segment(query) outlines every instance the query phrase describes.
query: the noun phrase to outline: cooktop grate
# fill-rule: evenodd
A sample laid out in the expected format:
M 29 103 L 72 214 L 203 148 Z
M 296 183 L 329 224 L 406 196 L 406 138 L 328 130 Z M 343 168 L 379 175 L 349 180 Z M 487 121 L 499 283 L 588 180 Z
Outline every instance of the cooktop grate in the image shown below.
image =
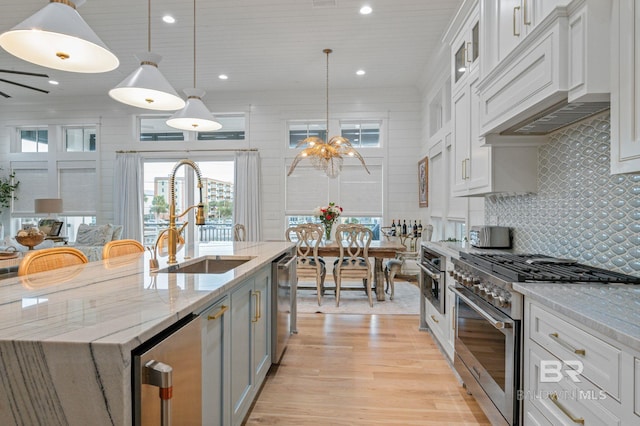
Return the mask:
M 538 254 L 481 254 L 461 253 L 461 259 L 487 272 L 496 274 L 515 282 L 538 281 L 563 282 L 588 282 L 640 284 L 640 278 L 595 267 L 578 263 L 572 260 L 556 258 Z

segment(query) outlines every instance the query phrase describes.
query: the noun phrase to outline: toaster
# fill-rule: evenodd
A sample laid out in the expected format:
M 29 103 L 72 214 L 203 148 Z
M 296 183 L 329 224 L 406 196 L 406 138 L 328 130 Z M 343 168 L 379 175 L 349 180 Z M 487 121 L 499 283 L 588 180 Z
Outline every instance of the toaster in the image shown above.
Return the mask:
M 511 230 L 509 227 L 491 226 L 472 226 L 470 230 L 470 245 L 479 248 L 511 248 L 512 239 L 511 236 Z

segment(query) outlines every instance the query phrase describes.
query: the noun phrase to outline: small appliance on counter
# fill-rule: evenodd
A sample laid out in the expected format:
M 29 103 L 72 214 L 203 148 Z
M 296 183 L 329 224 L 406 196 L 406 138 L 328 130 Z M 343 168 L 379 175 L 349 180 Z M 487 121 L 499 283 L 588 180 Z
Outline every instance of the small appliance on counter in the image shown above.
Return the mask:
M 477 248 L 502 248 L 504 249 L 512 247 L 512 237 L 511 228 L 498 226 L 472 226 L 470 230 L 470 245 Z

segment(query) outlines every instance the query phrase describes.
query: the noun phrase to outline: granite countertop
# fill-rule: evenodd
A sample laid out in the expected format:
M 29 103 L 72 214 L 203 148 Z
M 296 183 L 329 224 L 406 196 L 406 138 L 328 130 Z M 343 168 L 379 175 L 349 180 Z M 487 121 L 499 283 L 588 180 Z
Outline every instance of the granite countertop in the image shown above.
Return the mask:
M 124 256 L 110 260 L 91 262 L 80 267 L 46 272 L 25 277 L 17 277 L 3 280 L 0 285 L 0 341 L 29 341 L 64 342 L 122 345 L 123 349 L 129 350 L 183 317 L 200 311 L 216 300 L 218 296 L 293 246 L 287 242 L 237 242 L 200 247 L 197 256 L 212 255 L 229 255 L 254 257 L 250 261 L 223 274 L 181 274 L 155 273 L 149 269 L 149 254 Z M 166 267 L 166 258 L 160 258 L 160 268 Z M 178 253 L 178 261 L 185 261 Z
M 513 288 L 525 296 L 551 308 L 555 311 L 579 322 L 584 325 L 640 352 L 640 286 L 624 284 L 587 284 L 547 283 L 514 283 Z
M 295 245 L 287 242 L 236 242 L 201 246 L 193 256 L 245 256 L 253 259 L 223 274 L 158 273 L 149 269 L 149 253 L 131 255 L 20 277 L 3 280 L 0 285 L 0 368 L 6 374 L 0 384 L 0 407 L 8 407 L 3 424 L 38 424 L 80 426 L 90 424 L 97 425 L 132 424 L 131 351 L 145 341 L 193 313 L 198 314 L 217 300 L 220 296 L 264 267 Z M 166 267 L 166 258 L 160 258 L 160 268 Z M 178 252 L 178 261 L 184 261 L 183 252 Z

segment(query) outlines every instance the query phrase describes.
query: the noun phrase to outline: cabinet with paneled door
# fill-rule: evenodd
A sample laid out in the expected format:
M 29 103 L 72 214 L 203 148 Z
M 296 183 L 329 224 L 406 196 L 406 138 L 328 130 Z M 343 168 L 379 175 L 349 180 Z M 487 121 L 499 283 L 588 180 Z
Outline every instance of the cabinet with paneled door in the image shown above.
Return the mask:
M 640 389 L 640 364 L 638 352 L 609 337 L 589 328 L 577 321 L 555 312 L 544 304 L 529 300 L 525 304 L 524 366 L 522 399 L 523 403 L 523 425 L 552 425 L 590 424 L 615 425 L 640 424 L 640 399 L 637 395 Z
M 634 0 L 614 0 L 612 10 L 611 39 L 612 43 L 611 56 L 611 173 L 632 173 L 640 171 L 640 41 L 638 37 L 640 30 L 640 4 Z
M 483 59 L 482 68 L 483 74 L 487 73 L 510 53 L 511 53 L 520 42 L 531 33 L 538 23 L 548 16 L 555 7 L 568 4 L 570 0 L 481 0 L 480 17 L 484 29 L 481 42 L 483 46 Z
M 271 357 L 270 344 L 271 340 L 270 291 L 270 268 L 265 268 L 249 279 L 232 290 L 230 296 L 230 315 L 232 335 L 230 355 L 231 373 L 231 424 L 236 425 L 241 424 L 271 364 Z

